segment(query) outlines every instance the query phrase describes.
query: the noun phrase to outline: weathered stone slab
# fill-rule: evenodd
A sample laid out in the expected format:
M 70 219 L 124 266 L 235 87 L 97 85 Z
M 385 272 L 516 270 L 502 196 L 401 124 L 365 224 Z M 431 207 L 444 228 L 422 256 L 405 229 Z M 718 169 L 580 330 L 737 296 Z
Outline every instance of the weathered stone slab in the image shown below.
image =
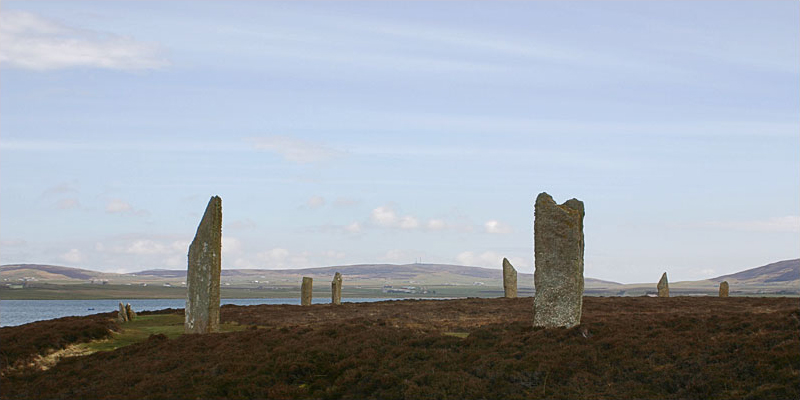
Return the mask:
M 136 313 L 132 310 L 130 303 L 127 303 L 125 307 L 125 313 L 129 321 L 133 321 L 136 317 Z
M 118 322 L 127 322 L 128 318 L 127 313 L 125 307 L 121 301 L 119 304 L 119 309 L 117 318 Z
M 662 275 L 662 276 L 657 285 L 658 295 L 658 297 L 670 297 L 669 294 L 669 286 L 666 272 L 665 271 Z
M 185 333 L 210 333 L 219 331 L 220 283 L 221 261 L 222 217 L 221 197 L 215 196 L 210 199 L 195 236 L 190 246 L 188 255 L 187 296 L 185 312 Z
M 309 277 L 303 277 L 301 287 L 301 305 L 306 306 L 311 305 L 312 299 L 312 294 L 313 278 Z
M 576 199 L 571 199 L 560 205 L 556 204 L 552 197 L 546 193 L 542 193 L 536 198 L 534 224 L 535 287 L 534 310 L 534 327 L 572 327 L 580 324 L 584 283 L 584 237 L 583 232 L 584 204 Z
M 719 297 L 729 297 L 729 285 L 727 281 L 721 281 L 719 287 Z
M 503 277 L 504 297 L 509 298 L 517 298 L 517 272 L 508 260 L 505 257 L 503 260 Z
M 332 288 L 331 287 L 332 293 L 332 304 L 337 305 L 341 305 L 342 281 L 342 275 L 338 272 L 336 272 L 331 284 Z

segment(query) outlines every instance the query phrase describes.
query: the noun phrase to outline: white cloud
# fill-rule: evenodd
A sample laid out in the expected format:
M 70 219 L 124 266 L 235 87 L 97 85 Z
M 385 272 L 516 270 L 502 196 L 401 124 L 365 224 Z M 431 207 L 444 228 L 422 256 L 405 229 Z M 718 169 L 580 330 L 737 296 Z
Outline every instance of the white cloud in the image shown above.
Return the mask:
M 512 230 L 511 227 L 499 221 L 495 220 L 489 220 L 484 224 L 485 232 L 492 234 L 504 234 L 511 233 Z
M 167 257 L 165 261 L 166 265 L 170 267 L 185 267 L 187 263 L 187 256 L 185 255 L 174 255 L 176 256 Z
M 380 226 L 387 227 L 391 227 L 395 226 L 398 218 L 394 210 L 387 206 L 381 206 L 372 210 L 370 218 L 376 224 Z
M 240 253 L 242 250 L 242 245 L 241 241 L 234 237 L 226 236 L 222 236 L 222 251 L 223 255 L 231 255 Z
M 325 201 L 324 197 L 320 196 L 313 196 L 307 201 L 306 205 L 310 208 L 317 208 L 321 207 L 325 205 Z
M 135 209 L 131 204 L 121 199 L 116 198 L 108 201 L 106 208 L 106 212 L 109 213 L 130 214 L 133 215 L 144 216 L 149 215 L 149 211 L 140 209 Z
M 178 241 L 173 241 L 171 245 L 170 246 L 172 250 L 172 251 L 179 252 L 187 252 L 190 245 L 190 242 L 182 241 L 180 240 L 176 240 Z M 223 239 L 223 245 L 224 243 L 224 237 Z
M 0 63 L 17 68 L 41 71 L 77 67 L 85 67 L 124 70 L 135 70 L 160 68 L 169 64 L 163 56 L 161 48 L 157 45 L 110 33 L 70 27 L 58 22 L 28 12 L 8 10 L 0 14 Z
M 149 239 L 139 239 L 134 241 L 124 248 L 125 253 L 137 255 L 147 255 L 168 254 L 174 252 L 175 249 L 162 243 L 157 242 Z
M 253 268 L 257 268 L 259 267 L 255 264 L 254 264 L 247 259 L 243 257 L 240 257 L 235 259 L 232 265 L 236 268 L 244 268 L 248 269 Z
M 106 208 L 106 212 L 111 213 L 122 213 L 129 212 L 133 210 L 132 206 L 128 203 L 120 199 L 111 199 L 107 204 Z
M 476 266 L 496 268 L 501 267 L 504 256 L 493 251 L 488 251 L 478 254 L 471 251 L 466 251 L 456 255 L 456 261 L 460 264 L 470 266 Z M 509 258 L 509 261 L 516 266 L 523 263 L 521 259 Z
M 405 216 L 400 219 L 399 224 L 400 228 L 403 229 L 415 229 L 419 227 L 419 223 L 417 219 L 415 217 L 409 216 Z
M 314 143 L 286 136 L 275 135 L 249 139 L 255 149 L 270 151 L 280 155 L 286 160 L 298 163 L 311 163 L 325 161 L 341 156 L 343 152 L 319 143 Z
M 398 228 L 406 230 L 416 229 L 420 227 L 419 221 L 415 216 L 408 215 L 400 217 L 390 206 L 381 206 L 372 210 L 370 217 L 370 220 L 376 225 L 387 228 Z
M 445 221 L 440 219 L 432 219 L 427 222 L 426 228 L 430 230 L 440 230 L 444 229 L 448 226 L 447 225 Z
M 81 252 L 77 249 L 74 249 L 74 248 L 61 255 L 60 258 L 62 260 L 73 264 L 81 262 L 83 260 L 83 256 Z
M 355 234 L 356 233 L 360 233 L 362 229 L 361 224 L 358 222 L 352 222 L 352 223 L 348 225 L 344 228 L 347 232 Z
M 279 262 L 285 260 L 289 255 L 289 250 L 282 248 L 274 248 L 267 251 L 259 253 L 258 256 L 261 259 L 267 261 Z

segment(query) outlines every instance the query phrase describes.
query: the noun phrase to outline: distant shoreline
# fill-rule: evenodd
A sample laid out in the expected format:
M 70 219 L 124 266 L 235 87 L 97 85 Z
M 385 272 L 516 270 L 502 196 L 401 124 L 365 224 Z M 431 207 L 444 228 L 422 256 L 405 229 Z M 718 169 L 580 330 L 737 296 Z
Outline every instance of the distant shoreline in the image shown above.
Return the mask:
M 0 287 L 0 300 L 96 300 L 157 299 L 185 299 L 185 287 L 73 284 L 61 284 L 37 283 L 24 288 L 12 289 Z M 492 298 L 503 297 L 503 287 L 489 286 L 428 286 L 429 293 L 386 293 L 378 287 L 344 287 L 343 298 L 428 298 L 432 299 L 449 298 Z M 299 287 L 288 286 L 271 289 L 239 288 L 221 288 L 221 299 L 286 299 L 299 298 Z M 655 285 L 621 285 L 613 288 L 586 288 L 583 296 L 600 297 L 639 297 L 654 293 Z M 800 288 L 790 289 L 783 287 L 765 289 L 754 288 L 749 290 L 735 289 L 730 292 L 732 297 L 800 297 Z M 717 296 L 716 288 L 707 287 L 685 286 L 676 283 L 671 286 L 671 295 L 676 296 Z M 314 298 L 330 298 L 330 289 L 326 286 L 319 286 L 314 289 Z M 520 287 L 519 297 L 530 297 L 534 295 L 533 287 Z

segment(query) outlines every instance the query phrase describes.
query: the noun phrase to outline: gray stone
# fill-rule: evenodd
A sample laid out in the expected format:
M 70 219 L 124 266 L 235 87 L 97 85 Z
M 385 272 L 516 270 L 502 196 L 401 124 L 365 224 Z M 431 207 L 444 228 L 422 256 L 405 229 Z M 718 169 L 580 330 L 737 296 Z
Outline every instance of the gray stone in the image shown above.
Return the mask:
M 503 260 L 503 277 L 504 297 L 509 298 L 517 298 L 517 272 L 508 260 L 505 257 Z
M 721 281 L 719 287 L 719 297 L 729 297 L 729 285 L 727 281 Z
M 127 322 L 128 318 L 127 313 L 125 307 L 121 301 L 119 304 L 119 309 L 117 318 L 118 322 Z
M 190 246 L 188 255 L 187 296 L 185 312 L 185 333 L 210 333 L 219 331 L 220 285 L 222 225 L 222 207 L 220 197 L 214 196 L 210 200 L 197 230 L 195 237 Z
M 311 305 L 312 300 L 313 282 L 313 278 L 309 277 L 302 277 L 301 294 L 301 305 L 306 306 Z
M 662 276 L 657 285 L 658 295 L 658 297 L 670 297 L 669 294 L 669 286 L 666 272 L 665 271 L 662 275 Z
M 534 308 L 534 327 L 572 327 L 580 324 L 584 284 L 584 246 L 583 221 L 585 213 L 583 202 L 573 198 L 560 205 L 556 204 L 550 195 L 542 193 L 536 198 L 534 222 L 535 289 Z
M 336 272 L 331 284 L 332 296 L 332 304 L 337 305 L 341 305 L 342 281 L 342 277 L 340 273 Z
M 127 303 L 125 307 L 125 313 L 129 321 L 133 321 L 136 317 L 136 313 L 132 310 L 130 303 Z

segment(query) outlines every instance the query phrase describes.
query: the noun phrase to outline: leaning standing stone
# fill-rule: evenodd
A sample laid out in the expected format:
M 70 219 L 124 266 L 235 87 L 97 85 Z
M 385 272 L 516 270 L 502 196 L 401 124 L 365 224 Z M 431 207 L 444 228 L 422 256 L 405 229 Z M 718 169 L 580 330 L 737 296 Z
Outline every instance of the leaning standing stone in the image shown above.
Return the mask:
M 505 257 L 503 260 L 503 277 L 504 297 L 509 298 L 517 298 L 517 272 L 514 268 Z
M 221 201 L 220 197 L 214 195 L 210 200 L 197 230 L 195 238 L 189 247 L 187 281 L 187 296 L 185 312 L 185 333 L 204 333 L 217 332 L 219 328 L 220 291 L 222 220 Z
M 719 286 L 719 297 L 728 297 L 729 295 L 729 285 L 727 281 L 722 281 Z
M 336 272 L 331 284 L 332 288 L 332 304 L 337 305 L 341 305 L 342 281 L 342 277 L 340 273 Z
M 135 319 L 136 315 L 134 311 L 132 309 L 130 303 L 127 303 L 125 307 L 125 313 L 129 321 L 133 321 Z
M 669 286 L 666 272 L 664 272 L 660 280 L 657 285 L 658 293 L 658 297 L 670 297 L 669 294 Z
M 583 221 L 585 213 L 583 202 L 573 198 L 560 205 L 556 204 L 550 195 L 542 193 L 536 198 L 534 222 L 535 287 L 534 310 L 534 327 L 572 327 L 580 324 L 584 283 L 584 246 Z
M 128 320 L 127 313 L 125 307 L 121 301 L 119 304 L 119 309 L 117 318 L 119 323 L 120 322 L 127 322 Z
M 301 294 L 301 305 L 306 306 L 311 305 L 312 297 L 312 287 L 313 279 L 310 277 L 302 277 Z

